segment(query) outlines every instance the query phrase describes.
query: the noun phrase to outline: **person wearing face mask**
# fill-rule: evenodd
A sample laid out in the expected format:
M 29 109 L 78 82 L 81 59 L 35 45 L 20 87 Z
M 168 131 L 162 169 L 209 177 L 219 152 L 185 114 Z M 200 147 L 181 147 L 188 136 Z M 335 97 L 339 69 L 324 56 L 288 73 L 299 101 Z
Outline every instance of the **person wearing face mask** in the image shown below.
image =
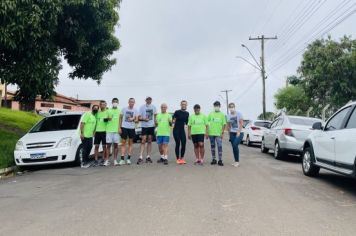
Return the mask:
M 120 119 L 121 110 L 118 106 L 119 102 L 118 98 L 113 98 L 112 101 L 112 108 L 107 110 L 108 116 L 108 121 L 106 127 L 106 137 L 107 149 L 106 156 L 104 164 L 106 166 L 110 165 L 109 158 L 112 145 L 113 145 L 113 163 L 116 167 L 119 164 L 117 160 L 118 156 L 119 149 L 118 145 L 120 141 L 120 123 L 119 119 Z
M 180 165 L 182 164 L 186 164 L 186 162 L 184 159 L 186 147 L 186 136 L 185 127 L 188 123 L 189 116 L 189 112 L 185 111 L 187 110 L 187 101 L 183 100 L 180 105 L 181 105 L 181 109 L 174 112 L 173 117 L 174 128 L 173 129 L 173 136 L 176 144 L 175 149 L 176 159 L 176 163 Z
M 87 168 L 90 166 L 89 161 L 89 157 L 91 150 L 93 146 L 93 137 L 95 132 L 96 126 L 96 115 L 98 111 L 99 107 L 96 105 L 94 105 L 91 112 L 86 112 L 84 115 L 82 120 L 80 124 L 80 137 L 82 142 L 83 154 L 81 162 L 81 167 L 83 168 Z
M 214 111 L 209 114 L 208 117 L 208 133 L 211 145 L 211 149 L 212 159 L 211 165 L 215 165 L 218 164 L 219 166 L 223 166 L 222 157 L 222 142 L 226 125 L 226 118 L 224 114 L 220 111 L 221 105 L 219 101 L 215 101 L 213 105 L 214 105 Z M 216 160 L 216 144 L 218 148 L 218 159 L 219 157 L 218 163 Z
M 243 134 L 242 130 L 243 126 L 243 116 L 241 112 L 237 111 L 236 110 L 235 105 L 234 103 L 230 103 L 228 107 L 229 107 L 228 123 L 228 127 L 230 135 L 230 141 L 232 145 L 234 158 L 235 162 L 234 161 L 233 166 L 238 167 L 239 165 L 239 144 L 240 144 L 244 134 Z

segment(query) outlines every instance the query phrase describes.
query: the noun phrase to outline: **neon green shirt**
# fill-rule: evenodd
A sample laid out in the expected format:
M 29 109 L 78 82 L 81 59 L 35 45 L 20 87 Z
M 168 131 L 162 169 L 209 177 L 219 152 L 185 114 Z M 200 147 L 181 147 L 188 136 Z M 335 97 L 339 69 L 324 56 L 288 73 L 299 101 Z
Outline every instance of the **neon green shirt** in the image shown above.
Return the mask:
M 170 136 L 171 130 L 170 123 L 172 123 L 172 115 L 168 113 L 160 113 L 156 115 L 157 127 L 157 136 Z
M 226 125 L 226 119 L 225 115 L 221 112 L 211 112 L 208 117 L 208 132 L 209 136 L 221 136 L 222 134 L 224 125 Z
M 103 111 L 99 110 L 96 116 L 97 121 L 96 132 L 105 132 L 106 130 L 107 122 L 104 122 L 104 119 L 107 118 L 108 118 L 108 114 L 107 110 Z
M 85 138 L 89 138 L 93 137 L 93 135 L 95 130 L 96 122 L 96 117 L 90 112 L 86 112 L 83 117 L 82 121 L 80 122 L 84 123 L 83 131 L 83 135 Z
M 188 126 L 192 127 L 191 128 L 191 135 L 205 134 L 206 132 L 206 125 L 208 125 L 207 118 L 205 115 L 200 113 L 199 115 L 193 114 L 190 117 L 189 115 Z
M 111 120 L 107 122 L 106 128 L 106 132 L 113 132 L 118 133 L 119 129 L 119 122 L 121 111 L 121 109 L 119 108 L 113 109 L 115 108 L 110 108 L 112 109 L 107 110 L 108 118 L 111 118 Z

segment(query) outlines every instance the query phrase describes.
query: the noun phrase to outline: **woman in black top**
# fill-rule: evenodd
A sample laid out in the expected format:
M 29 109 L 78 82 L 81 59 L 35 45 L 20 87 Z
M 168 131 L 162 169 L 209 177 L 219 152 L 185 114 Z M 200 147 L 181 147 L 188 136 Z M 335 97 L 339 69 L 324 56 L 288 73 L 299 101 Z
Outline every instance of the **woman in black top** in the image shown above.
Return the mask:
M 186 164 L 186 162 L 184 159 L 186 144 L 186 139 L 185 126 L 188 124 L 189 112 L 186 111 L 187 107 L 187 102 L 183 100 L 181 103 L 181 109 L 176 111 L 175 112 L 173 116 L 174 126 L 173 130 L 173 134 L 176 144 L 175 151 L 177 160 L 177 164 Z

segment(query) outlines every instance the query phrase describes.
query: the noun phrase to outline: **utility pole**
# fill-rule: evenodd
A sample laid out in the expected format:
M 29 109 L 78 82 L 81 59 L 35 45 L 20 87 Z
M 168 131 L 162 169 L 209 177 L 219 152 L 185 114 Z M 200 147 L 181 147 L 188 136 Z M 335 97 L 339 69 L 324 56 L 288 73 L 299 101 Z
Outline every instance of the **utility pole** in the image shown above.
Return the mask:
M 266 119 L 266 100 L 265 83 L 266 78 L 265 61 L 265 54 L 264 52 L 265 40 L 276 40 L 277 38 L 277 36 L 273 37 L 266 37 L 263 35 L 255 38 L 249 37 L 249 40 L 257 40 L 261 41 L 261 74 L 262 78 L 263 94 L 262 102 L 263 110 L 263 119 Z
M 225 93 L 226 97 L 226 107 L 227 113 L 225 114 L 228 114 L 228 106 L 229 102 L 228 93 L 233 91 L 231 90 L 225 90 L 221 91 L 221 92 Z

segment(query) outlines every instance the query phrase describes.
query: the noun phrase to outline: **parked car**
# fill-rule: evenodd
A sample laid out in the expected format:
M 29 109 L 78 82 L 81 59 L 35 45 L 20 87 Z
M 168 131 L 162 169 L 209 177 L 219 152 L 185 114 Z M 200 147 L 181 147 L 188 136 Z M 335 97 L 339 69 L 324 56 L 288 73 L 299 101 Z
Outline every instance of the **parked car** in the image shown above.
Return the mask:
M 320 122 L 315 123 L 313 126 L 314 131 L 310 135 L 304 144 L 303 158 L 302 165 L 303 173 L 308 176 L 314 176 L 318 175 L 320 168 L 323 168 L 338 173 L 349 176 L 356 177 L 356 101 L 343 107 L 338 111 L 327 121 L 325 126 Z
M 306 117 L 296 116 L 290 116 L 283 114 L 280 116 L 271 123 L 270 127 L 263 132 L 262 140 L 261 145 L 261 152 L 266 153 L 270 150 L 273 150 L 275 159 L 281 159 L 287 154 L 297 154 L 302 155 L 304 143 L 308 136 L 312 131 L 312 125 L 317 122 L 321 122 L 320 119 Z
M 51 108 L 47 111 L 40 111 L 39 114 L 40 115 L 45 117 L 58 114 L 64 113 L 69 110 L 65 109 L 59 109 L 55 108 Z
M 16 165 L 21 166 L 27 166 L 59 163 L 74 162 L 79 165 L 82 161 L 82 148 L 80 136 L 80 122 L 84 113 L 63 113 L 46 117 L 41 120 L 26 134 L 17 142 L 14 153 L 14 157 Z
M 253 121 L 249 122 L 243 130 L 244 134 L 243 141 L 247 146 L 251 146 L 251 144 L 256 143 L 261 143 L 262 141 L 262 136 L 264 131 L 268 128 L 271 123 L 270 121 L 262 120 L 255 120 L 257 121 Z

